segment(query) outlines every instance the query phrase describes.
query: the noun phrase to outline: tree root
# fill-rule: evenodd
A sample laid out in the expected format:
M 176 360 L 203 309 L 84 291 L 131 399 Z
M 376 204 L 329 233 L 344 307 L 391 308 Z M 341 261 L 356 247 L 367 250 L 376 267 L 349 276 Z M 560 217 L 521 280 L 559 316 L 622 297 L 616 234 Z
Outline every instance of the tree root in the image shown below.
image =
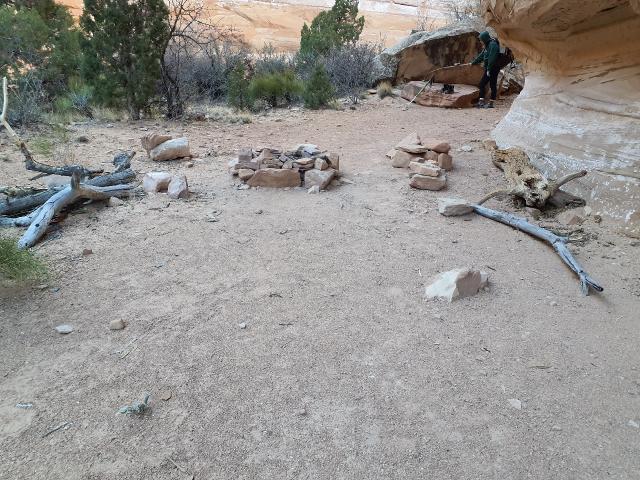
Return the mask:
M 510 186 L 508 189 L 493 191 L 478 201 L 479 206 L 494 197 L 506 195 L 522 198 L 527 206 L 542 209 L 553 196 L 557 193 L 562 186 L 576 179 L 587 175 L 587 171 L 575 172 L 555 180 L 549 180 L 537 169 L 532 165 L 528 156 L 523 150 L 515 148 L 504 150 L 493 150 L 492 155 L 492 161 L 495 166 L 503 171 Z

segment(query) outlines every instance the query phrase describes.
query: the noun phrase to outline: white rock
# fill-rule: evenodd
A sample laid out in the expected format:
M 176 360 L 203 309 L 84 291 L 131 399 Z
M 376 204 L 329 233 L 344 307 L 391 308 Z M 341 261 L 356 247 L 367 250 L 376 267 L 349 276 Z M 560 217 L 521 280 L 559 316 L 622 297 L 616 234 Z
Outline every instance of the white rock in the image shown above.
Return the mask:
M 124 321 L 121 319 L 115 319 L 117 320 L 112 320 L 109 325 L 110 330 L 120 330 L 124 329 L 126 325 Z
M 637 422 L 633 420 L 629 420 L 628 423 L 629 426 L 637 429 L 640 428 L 640 424 Z
M 240 329 L 245 329 L 247 328 L 247 324 L 243 322 L 244 323 L 239 323 L 238 326 Z
M 309 188 L 307 193 L 310 194 L 318 194 L 320 191 L 320 189 L 318 185 L 315 185 Z
M 306 172 L 304 178 L 304 186 L 308 189 L 314 186 L 318 186 L 319 190 L 325 190 L 333 179 L 336 173 L 335 169 L 329 168 L 325 170 L 320 170 L 314 169 Z
M 164 142 L 152 149 L 149 153 L 151 160 L 156 161 L 163 161 L 176 159 L 191 156 L 188 139 L 183 137 L 183 138 L 174 139 Z
M 471 203 L 463 199 L 455 198 L 438 198 L 438 210 L 441 215 L 446 216 L 459 216 L 471 213 L 473 212 L 473 208 Z
M 522 409 L 522 403 L 520 400 L 513 398 L 512 399 L 508 399 L 509 404 L 514 408 L 520 410 Z
M 479 290 L 486 286 L 488 282 L 488 275 L 486 272 L 469 269 L 457 269 L 451 271 L 445 272 L 439 275 L 434 279 L 433 283 L 426 288 L 425 293 L 427 299 L 442 298 L 450 302 L 454 300 L 470 296 L 477 294 Z
M 185 175 L 181 175 L 177 176 L 173 176 L 167 188 L 168 196 L 173 199 L 184 198 L 188 197 L 189 191 L 187 180 Z
M 143 180 L 143 190 L 148 193 L 152 193 L 164 191 L 166 190 L 172 178 L 171 174 L 167 172 L 149 172 L 144 175 Z
M 462 152 L 468 152 L 466 153 L 473 152 L 473 147 L 472 147 L 469 145 L 464 145 L 458 150 Z
M 72 332 L 73 331 L 73 327 L 72 326 L 67 324 L 62 324 L 64 325 L 59 325 L 55 327 L 55 329 L 58 333 L 63 334 L 68 334 Z

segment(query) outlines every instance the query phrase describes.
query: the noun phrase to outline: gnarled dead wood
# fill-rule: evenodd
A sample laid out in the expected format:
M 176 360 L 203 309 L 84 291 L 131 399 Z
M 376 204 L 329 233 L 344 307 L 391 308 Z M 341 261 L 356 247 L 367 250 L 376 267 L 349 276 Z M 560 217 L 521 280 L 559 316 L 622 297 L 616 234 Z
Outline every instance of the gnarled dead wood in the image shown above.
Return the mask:
M 45 233 L 53 217 L 63 209 L 80 199 L 104 200 L 113 197 L 123 197 L 130 196 L 136 184 L 117 185 L 106 187 L 97 187 L 80 183 L 80 175 L 76 172 L 72 177 L 70 185 L 55 194 L 50 198 L 38 209 L 36 214 L 32 219 L 27 230 L 18 242 L 18 248 L 23 249 L 29 248 L 34 245 Z M 30 215 L 21 218 L 31 217 Z
M 9 198 L 0 203 L 0 215 L 15 215 L 24 212 L 26 212 L 43 204 L 58 192 L 64 189 L 64 187 L 56 187 L 35 194 L 21 197 Z M 104 187 L 132 182 L 136 177 L 135 172 L 129 168 L 109 174 L 95 177 L 85 182 L 88 186 Z
M 583 295 L 589 295 L 590 288 L 601 293 L 604 289 L 593 280 L 583 269 L 570 252 L 567 246 L 568 238 L 559 236 L 547 230 L 532 224 L 528 222 L 523 218 L 504 212 L 494 210 L 478 205 L 474 205 L 474 211 L 480 215 L 510 226 L 542 240 L 551 245 L 561 258 L 578 276 L 580 280 Z
M 44 164 L 36 161 L 26 146 L 26 144 L 18 139 L 19 143 L 19 147 L 25 159 L 24 162 L 27 170 L 40 172 L 45 175 L 38 175 L 37 177 L 49 175 L 72 176 L 74 172 L 78 172 L 83 177 L 91 177 L 103 173 L 104 169 L 89 169 L 80 165 L 66 165 L 58 167 Z
M 491 192 L 481 199 L 478 203 L 480 205 L 492 198 L 506 194 L 522 198 L 527 206 L 537 208 L 543 208 L 552 196 L 557 193 L 560 187 L 571 181 L 586 175 L 587 171 L 572 173 L 557 180 L 549 180 L 536 168 L 532 165 L 528 156 L 523 150 L 516 148 L 512 148 L 504 150 L 492 150 L 492 161 L 496 167 L 503 171 L 510 186 L 508 189 Z

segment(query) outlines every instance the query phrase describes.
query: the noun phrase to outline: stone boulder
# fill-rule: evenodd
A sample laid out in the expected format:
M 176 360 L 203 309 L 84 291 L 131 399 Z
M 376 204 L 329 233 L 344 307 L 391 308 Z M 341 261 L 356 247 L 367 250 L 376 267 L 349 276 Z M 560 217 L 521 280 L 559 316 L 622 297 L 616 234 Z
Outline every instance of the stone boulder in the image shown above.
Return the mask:
M 141 139 L 141 143 L 142 147 L 146 150 L 147 154 L 152 150 L 159 145 L 172 139 L 172 136 L 168 135 L 153 134 L 144 136 Z
M 185 198 L 189 196 L 189 190 L 187 180 L 185 175 L 177 175 L 173 176 L 167 188 L 168 197 L 174 199 Z
M 191 156 L 188 138 L 181 138 L 168 140 L 158 145 L 148 152 L 152 161 L 164 161 L 177 159 Z
M 471 203 L 463 199 L 457 198 L 438 198 L 438 210 L 441 215 L 446 216 L 460 216 L 468 214 L 474 212 L 473 206 Z
M 501 148 L 520 147 L 528 153 L 534 165 L 551 178 L 586 169 L 590 174 L 563 187 L 569 192 L 589 199 L 589 206 L 610 218 L 626 224 L 626 229 L 640 233 L 640 94 L 640 1 L 636 0 L 484 0 L 485 19 L 498 33 L 503 44 L 509 46 L 525 66 L 526 80 L 523 90 L 492 134 Z
M 486 272 L 469 269 L 457 269 L 451 271 L 445 272 L 436 277 L 433 283 L 426 288 L 425 293 L 427 299 L 441 298 L 451 302 L 454 300 L 475 295 L 488 284 L 488 275 Z
M 454 93 L 449 94 L 441 92 L 443 85 L 435 83 L 431 86 L 425 88 L 425 81 L 411 81 L 404 86 L 401 93 L 401 97 L 408 100 L 423 106 L 430 106 L 446 108 L 471 108 L 479 98 L 479 90 L 476 86 L 457 84 L 454 85 Z
M 166 172 L 149 172 L 144 175 L 142 184 L 144 192 L 150 193 L 154 193 L 166 191 L 173 177 L 170 173 Z
M 395 45 L 384 50 L 375 60 L 374 76 L 376 82 L 384 80 L 391 80 L 395 82 L 403 82 L 430 78 L 432 72 L 443 67 L 471 62 L 483 48 L 477 34 L 484 28 L 481 23 L 467 21 L 447 26 L 434 31 L 416 32 L 405 38 Z
M 441 190 L 446 187 L 447 182 L 446 175 L 442 175 L 438 177 L 427 176 L 425 175 L 416 174 L 411 177 L 410 182 L 410 186 L 413 188 L 423 190 L 437 191 Z
M 337 171 L 332 168 L 325 169 L 327 170 L 322 170 L 314 169 L 306 172 L 304 178 L 305 183 L 304 184 L 305 188 L 310 189 L 311 187 L 318 186 L 321 191 L 327 188 L 335 176 Z
M 300 186 L 301 181 L 299 173 L 297 169 L 280 169 L 268 168 L 256 171 L 254 175 L 247 181 L 247 184 L 252 187 L 284 188 Z
M 438 69 L 432 72 L 433 79 L 435 83 L 444 84 L 480 85 L 479 84 L 484 74 L 484 69 L 482 65 L 472 65 L 467 63 L 464 64 L 449 66 Z

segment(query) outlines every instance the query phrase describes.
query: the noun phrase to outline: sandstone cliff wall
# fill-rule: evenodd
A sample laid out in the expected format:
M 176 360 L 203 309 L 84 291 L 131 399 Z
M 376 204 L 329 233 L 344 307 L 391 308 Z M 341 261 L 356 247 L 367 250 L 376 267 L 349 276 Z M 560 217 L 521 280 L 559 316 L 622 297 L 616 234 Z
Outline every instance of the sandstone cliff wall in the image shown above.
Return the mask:
M 494 135 L 500 146 L 521 146 L 531 153 L 535 163 L 551 176 L 558 176 L 571 171 L 587 169 L 590 173 L 585 179 L 571 184 L 567 189 L 583 196 L 594 209 L 611 218 L 624 222 L 631 229 L 640 224 L 640 0 L 484 0 L 485 21 L 497 30 L 502 41 L 514 49 L 518 58 L 524 62 L 527 75 L 525 87 L 508 114 L 495 130 Z

